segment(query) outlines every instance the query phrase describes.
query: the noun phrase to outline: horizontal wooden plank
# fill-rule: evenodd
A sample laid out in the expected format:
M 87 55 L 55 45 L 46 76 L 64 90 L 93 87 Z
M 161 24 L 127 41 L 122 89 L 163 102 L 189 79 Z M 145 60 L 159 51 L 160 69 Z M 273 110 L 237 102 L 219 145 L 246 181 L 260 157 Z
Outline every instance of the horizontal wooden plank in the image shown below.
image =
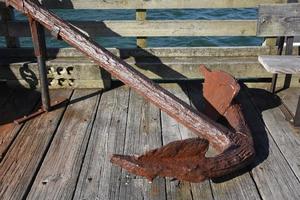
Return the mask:
M 67 1 L 42 1 L 44 6 L 48 8 L 63 9 L 61 8 L 70 9 L 171 9 L 206 8 L 236 8 L 251 7 L 255 7 L 260 4 L 275 3 L 284 3 L 288 1 L 284 0 L 253 0 L 249 1 L 241 0 L 213 0 L 215 1 L 207 0 L 162 0 L 147 0 L 149 1 L 141 0 L 88 0 L 71 0 Z M 4 2 L 4 0 L 0 0 L 0 2 Z
M 292 4 L 278 5 L 261 5 L 259 8 L 258 31 L 257 34 L 259 36 L 300 36 L 300 23 L 299 25 L 300 17 L 300 3 L 290 3 Z
M 300 74 L 300 56 L 278 56 L 272 55 L 274 56 L 259 56 L 258 59 L 259 61 L 264 67 L 268 72 L 273 73 L 294 74 Z
M 233 56 L 239 57 L 256 56 L 263 55 L 276 54 L 277 48 L 268 46 L 240 46 L 232 47 L 227 47 L 171 47 L 149 48 L 142 49 L 140 48 L 122 48 L 118 49 L 114 48 L 108 48 L 108 50 L 117 56 L 125 59 L 131 57 L 137 58 L 146 57 L 152 57 L 156 58 L 167 57 L 175 57 L 179 58 L 186 57 L 207 57 L 211 56 L 213 57 L 224 56 L 228 57 Z M 16 60 L 20 60 L 35 58 L 34 51 L 32 48 L 0 48 L 0 52 L 1 58 L 5 59 L 10 58 L 19 58 Z M 48 58 L 72 58 L 79 57 L 81 58 L 85 56 L 74 48 L 47 48 L 47 54 Z M 297 49 L 295 46 L 294 52 L 297 53 Z
M 104 21 L 100 22 L 90 21 L 71 21 L 71 23 L 85 31 L 92 37 L 100 36 L 105 37 L 133 37 L 137 36 L 141 37 L 145 36 L 150 37 L 179 36 L 177 37 L 184 36 L 256 36 L 256 26 L 257 28 L 256 20 L 152 20 L 144 21 L 122 20 L 116 20 L 112 21 Z M 0 35 L 5 35 L 7 34 L 14 37 L 30 37 L 30 32 L 28 24 L 26 21 L 8 22 L 8 33 L 6 33 L 5 24 L 0 22 Z M 49 32 L 47 35 L 50 36 Z

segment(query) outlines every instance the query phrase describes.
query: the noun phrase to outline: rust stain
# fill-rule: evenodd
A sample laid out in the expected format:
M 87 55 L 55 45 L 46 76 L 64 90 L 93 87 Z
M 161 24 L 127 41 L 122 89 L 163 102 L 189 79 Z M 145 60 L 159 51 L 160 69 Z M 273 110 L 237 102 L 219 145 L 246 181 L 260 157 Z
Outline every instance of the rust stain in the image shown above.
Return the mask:
M 210 141 L 205 139 L 195 138 L 172 142 L 160 148 L 147 152 L 143 155 L 139 156 L 112 155 L 111 162 L 122 167 L 128 171 L 137 175 L 143 176 L 152 181 L 156 176 L 167 177 L 174 177 L 180 180 L 195 182 L 200 182 L 210 178 L 214 178 L 225 175 L 239 168 L 243 167 L 253 158 L 254 154 L 253 142 L 248 128 L 243 117 L 240 106 L 235 102 L 235 98 L 240 90 L 240 86 L 232 76 L 224 72 L 218 71 L 212 72 L 204 66 L 199 67 L 206 78 L 203 87 L 203 95 L 207 102 L 205 113 L 215 120 L 222 116 L 226 118 L 231 126 L 235 131 L 230 134 L 231 146 L 229 149 L 214 157 L 205 157 Z M 208 134 L 203 131 L 203 135 Z

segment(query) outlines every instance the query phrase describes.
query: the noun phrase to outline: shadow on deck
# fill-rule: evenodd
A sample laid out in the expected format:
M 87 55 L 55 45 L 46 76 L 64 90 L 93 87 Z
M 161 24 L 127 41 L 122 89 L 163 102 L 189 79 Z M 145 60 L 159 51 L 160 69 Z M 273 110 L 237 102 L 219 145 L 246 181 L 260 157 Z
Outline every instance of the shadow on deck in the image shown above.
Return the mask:
M 184 139 L 195 135 L 139 96 L 126 86 L 116 85 L 113 89 L 103 92 L 95 90 L 51 90 L 51 98 L 71 98 L 70 103 L 20 125 L 12 123 L 14 119 L 29 113 L 38 107 L 40 101 L 39 93 L 23 89 L 12 89 L 1 85 L 0 108 L 0 151 L 1 155 L 0 174 L 0 199 L 102 199 L 231 199 L 298 199 L 300 195 L 300 156 L 298 151 L 300 142 L 299 134 L 284 118 L 279 107 L 281 103 L 279 97 L 274 96 L 263 90 L 244 88 L 241 93 L 243 111 L 253 135 L 257 156 L 254 163 L 246 169 L 216 180 L 195 184 L 175 181 L 171 179 L 158 178 L 151 184 L 144 179 L 127 173 L 109 162 L 110 157 L 113 153 L 126 154 L 140 154 L 150 149 L 156 148 L 175 140 Z M 203 109 L 203 100 L 201 96 L 201 82 L 185 82 L 181 84 L 161 84 L 178 97 L 199 109 Z M 285 97 L 300 91 L 294 88 L 292 92 L 285 91 Z

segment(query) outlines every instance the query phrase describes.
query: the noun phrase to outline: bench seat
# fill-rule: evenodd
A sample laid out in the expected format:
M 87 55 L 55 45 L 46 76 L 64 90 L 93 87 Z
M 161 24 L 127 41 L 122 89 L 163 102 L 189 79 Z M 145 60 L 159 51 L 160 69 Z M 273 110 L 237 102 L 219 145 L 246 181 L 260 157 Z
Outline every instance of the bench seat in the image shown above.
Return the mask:
M 300 74 L 300 56 L 279 56 L 273 55 L 275 56 L 266 55 L 262 55 L 264 56 L 259 56 L 258 59 L 259 61 L 268 72 L 275 74 Z

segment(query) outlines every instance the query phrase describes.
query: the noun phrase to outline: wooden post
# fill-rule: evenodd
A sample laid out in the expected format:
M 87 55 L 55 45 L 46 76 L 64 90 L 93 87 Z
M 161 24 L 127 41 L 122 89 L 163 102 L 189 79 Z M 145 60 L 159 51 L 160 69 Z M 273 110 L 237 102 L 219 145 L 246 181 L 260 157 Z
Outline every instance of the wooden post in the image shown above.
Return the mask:
M 147 16 L 147 10 L 145 9 L 137 9 L 136 12 L 136 20 L 139 21 L 145 21 Z M 137 42 L 136 40 L 137 47 L 142 48 L 146 48 L 147 46 L 147 37 L 137 37 Z
M 12 8 L 3 8 L 1 11 L 1 21 L 3 21 L 6 26 L 6 34 L 5 38 L 6 42 L 6 46 L 9 48 L 15 48 L 20 47 L 19 41 L 18 38 L 9 36 L 8 23 L 9 21 L 13 21 L 15 18 L 14 13 Z

